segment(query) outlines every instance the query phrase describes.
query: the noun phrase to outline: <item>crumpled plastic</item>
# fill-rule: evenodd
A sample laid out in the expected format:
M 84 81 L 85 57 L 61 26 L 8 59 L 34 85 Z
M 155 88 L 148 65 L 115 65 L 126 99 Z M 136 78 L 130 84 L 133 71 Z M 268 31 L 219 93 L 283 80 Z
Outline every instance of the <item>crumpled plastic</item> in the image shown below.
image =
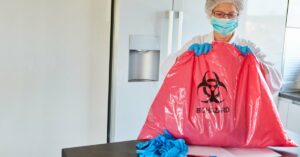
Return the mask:
M 187 144 L 196 145 L 216 146 L 243 147 L 292 146 L 297 146 L 292 140 L 287 137 L 282 124 L 270 91 L 265 79 L 265 75 L 262 64 L 256 59 L 249 48 L 222 42 L 212 42 L 212 48 L 208 53 L 197 56 L 193 50 L 187 51 L 184 54 L 177 58 L 176 62 L 169 71 L 150 109 L 145 123 L 138 137 L 139 140 L 153 139 L 166 128 L 176 138 L 184 138 Z
M 177 139 L 172 136 L 167 130 L 164 130 L 164 135 L 160 134 L 156 137 L 150 140 L 144 142 L 140 142 L 136 144 L 137 151 L 135 152 L 137 153 L 139 157 L 185 157 L 188 151 L 188 147 L 183 139 Z

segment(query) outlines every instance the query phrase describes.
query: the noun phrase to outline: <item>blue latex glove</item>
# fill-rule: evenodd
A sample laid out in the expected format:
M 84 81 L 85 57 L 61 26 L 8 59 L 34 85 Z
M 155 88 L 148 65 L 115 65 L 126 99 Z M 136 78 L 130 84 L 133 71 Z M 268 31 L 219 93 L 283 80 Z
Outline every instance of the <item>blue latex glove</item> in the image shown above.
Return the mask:
M 142 142 L 137 143 L 136 147 L 137 149 L 136 153 L 137 153 L 139 157 L 185 157 L 187 153 L 188 149 L 188 148 L 183 139 L 177 139 L 172 136 L 167 130 L 164 130 L 164 135 L 160 134 L 156 137 L 148 141 Z
M 248 53 L 252 53 L 253 54 L 252 50 L 247 46 L 244 46 L 238 45 L 234 43 L 233 44 L 238 50 L 239 48 L 239 50 L 245 57 Z
M 198 56 L 202 54 L 206 54 L 212 49 L 212 45 L 208 43 L 199 44 L 195 43 L 191 45 L 188 49 L 189 50 L 193 50 L 195 55 Z

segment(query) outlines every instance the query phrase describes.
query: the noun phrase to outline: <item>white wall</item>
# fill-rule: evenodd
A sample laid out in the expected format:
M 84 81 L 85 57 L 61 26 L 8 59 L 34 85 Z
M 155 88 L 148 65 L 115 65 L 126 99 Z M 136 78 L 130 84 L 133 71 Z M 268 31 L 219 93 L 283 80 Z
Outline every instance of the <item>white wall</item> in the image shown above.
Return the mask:
M 110 0 L 102 1 L 92 0 L 10 0 L 8 1 L 0 1 L 0 156 L 11 157 L 25 156 L 30 157 L 56 157 L 61 156 L 61 148 L 106 142 L 108 72 L 109 52 Z
M 245 21 L 245 25 L 242 29 L 242 33 L 244 37 L 254 42 L 262 51 L 262 52 L 266 54 L 266 60 L 272 62 L 277 69 L 282 72 L 283 62 L 284 47 L 287 10 L 288 0 L 248 0 L 247 5 Z

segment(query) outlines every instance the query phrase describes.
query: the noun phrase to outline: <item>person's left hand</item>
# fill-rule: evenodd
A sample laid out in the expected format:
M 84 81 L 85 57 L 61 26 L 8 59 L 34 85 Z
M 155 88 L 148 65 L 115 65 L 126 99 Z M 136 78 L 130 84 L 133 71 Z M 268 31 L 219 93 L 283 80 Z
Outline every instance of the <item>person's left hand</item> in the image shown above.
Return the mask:
M 247 46 L 244 46 L 238 45 L 234 43 L 232 44 L 238 49 L 239 49 L 240 52 L 245 56 L 249 53 L 253 53 L 251 49 Z

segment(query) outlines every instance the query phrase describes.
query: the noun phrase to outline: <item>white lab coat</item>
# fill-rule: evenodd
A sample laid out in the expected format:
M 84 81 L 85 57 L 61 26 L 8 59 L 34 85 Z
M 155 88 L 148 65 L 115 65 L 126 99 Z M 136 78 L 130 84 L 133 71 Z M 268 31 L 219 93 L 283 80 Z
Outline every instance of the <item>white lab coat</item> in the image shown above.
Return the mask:
M 268 85 L 272 94 L 275 95 L 277 94 L 281 86 L 282 82 L 282 77 L 278 70 L 276 69 L 275 68 L 273 64 L 265 60 L 266 55 L 252 42 L 251 41 L 240 38 L 235 33 L 229 42 L 230 43 L 234 43 L 238 45 L 244 46 L 248 46 L 252 51 L 258 60 L 259 61 L 267 68 L 268 72 L 265 78 Z M 193 37 L 192 39 L 185 43 L 183 47 L 178 51 L 177 52 L 172 54 L 166 58 L 161 65 L 162 72 L 166 77 L 166 75 L 175 62 L 177 57 L 183 54 L 192 44 L 197 43 L 201 44 L 202 43 L 211 43 L 214 41 L 214 37 L 213 32 L 210 33 L 205 35 L 201 35 Z

